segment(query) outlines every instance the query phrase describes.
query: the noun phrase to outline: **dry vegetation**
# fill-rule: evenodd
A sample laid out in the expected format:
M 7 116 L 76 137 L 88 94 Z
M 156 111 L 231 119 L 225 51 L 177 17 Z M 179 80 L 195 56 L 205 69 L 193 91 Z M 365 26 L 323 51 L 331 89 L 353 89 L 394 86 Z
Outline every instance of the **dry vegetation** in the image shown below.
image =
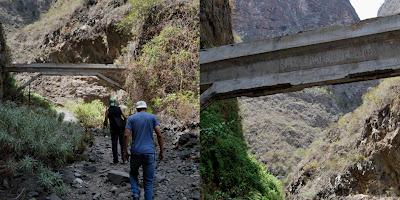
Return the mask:
M 198 119 L 198 86 L 199 80 L 198 75 L 198 59 L 199 39 L 198 16 L 198 1 L 184 2 L 146 1 L 142 4 L 138 3 L 143 1 L 135 0 L 131 0 L 132 12 L 120 25 L 120 29 L 131 31 L 134 40 L 128 44 L 123 55 L 118 59 L 117 63 L 130 67 L 125 86 L 131 98 L 134 102 L 141 99 L 150 102 L 153 111 L 158 112 L 163 112 L 179 119 L 186 123 Z
M 106 108 L 104 104 L 99 100 L 94 100 L 94 101 L 86 103 L 82 102 L 67 102 L 65 106 L 68 110 L 72 111 L 83 127 L 88 128 L 99 128 L 103 123 L 104 119 L 104 115 Z
M 334 103 L 332 95 L 328 89 L 316 87 L 293 93 L 268 96 L 256 98 L 240 98 L 240 113 L 243 119 L 243 134 L 249 147 L 258 160 L 262 162 L 268 167 L 269 171 L 283 181 L 286 182 L 287 174 L 292 171 L 294 166 L 303 158 L 306 150 L 312 142 L 323 135 L 321 132 L 337 119 L 340 112 L 338 107 Z
M 305 199 L 315 197 L 325 183 L 329 182 L 330 178 L 335 176 L 340 173 L 353 164 L 366 160 L 364 153 L 357 147 L 357 142 L 361 137 L 363 128 L 366 121 L 376 111 L 391 103 L 400 93 L 400 77 L 393 78 L 385 79 L 376 87 L 367 92 L 363 97 L 363 101 L 362 105 L 352 112 L 347 114 L 340 118 L 338 122 L 332 125 L 327 131 L 324 137 L 314 142 L 306 153 L 306 157 L 296 168 L 293 173 L 289 176 L 289 180 L 294 180 L 300 175 L 311 174 L 308 181 L 297 196 Z
M 41 46 L 43 41 L 47 34 L 43 34 L 44 26 L 46 31 L 59 29 L 64 24 L 69 20 L 70 20 L 74 12 L 78 9 L 83 6 L 83 0 L 59 0 L 51 7 L 47 13 L 42 14 L 39 20 L 34 23 L 27 26 L 22 29 L 21 33 L 11 36 L 8 41 L 11 47 L 12 45 L 14 49 L 22 51 L 12 55 L 14 60 L 26 59 L 26 57 L 30 57 L 31 60 L 41 53 L 36 48 Z M 29 33 L 29 35 L 26 34 Z

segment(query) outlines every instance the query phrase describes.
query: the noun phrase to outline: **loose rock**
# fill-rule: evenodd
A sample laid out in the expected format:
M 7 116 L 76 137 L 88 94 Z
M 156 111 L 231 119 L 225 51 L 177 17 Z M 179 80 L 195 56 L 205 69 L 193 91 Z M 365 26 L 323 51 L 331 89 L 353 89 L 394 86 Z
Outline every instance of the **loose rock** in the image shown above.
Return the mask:
M 120 184 L 124 182 L 129 182 L 130 180 L 129 178 L 129 174 L 128 173 L 115 170 L 111 170 L 108 174 L 107 176 L 110 182 L 112 182 L 114 184 Z
M 99 193 L 98 193 L 93 196 L 93 200 L 98 200 L 100 198 L 101 194 Z
M 73 184 L 77 184 L 81 185 L 83 182 L 83 180 L 79 178 L 75 178 L 77 179 L 74 179 Z
M 38 197 L 39 195 L 39 193 L 35 191 L 32 191 L 28 193 L 28 196 L 31 197 Z
M 54 194 L 52 194 L 48 197 L 46 197 L 46 200 L 61 200 L 61 198 L 57 196 L 57 195 L 53 193 Z

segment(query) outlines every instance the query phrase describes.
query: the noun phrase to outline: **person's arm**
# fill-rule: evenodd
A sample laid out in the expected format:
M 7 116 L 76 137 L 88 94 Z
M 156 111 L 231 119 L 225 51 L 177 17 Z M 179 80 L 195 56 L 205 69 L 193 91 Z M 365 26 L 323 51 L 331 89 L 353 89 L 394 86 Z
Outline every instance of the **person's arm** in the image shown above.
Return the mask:
M 132 137 L 132 131 L 130 129 L 126 128 L 125 127 L 124 141 L 123 154 L 124 154 L 123 156 L 126 162 L 127 160 L 128 162 L 129 157 L 128 153 L 129 149 L 128 150 L 128 145 Z
M 108 108 L 105 113 L 105 116 L 103 124 L 103 128 L 107 127 L 108 125 Z
M 156 136 L 157 134 L 157 139 L 160 150 L 159 156 L 159 160 L 162 160 L 164 157 L 164 140 L 161 133 L 161 130 L 159 125 L 158 124 L 155 128 Z

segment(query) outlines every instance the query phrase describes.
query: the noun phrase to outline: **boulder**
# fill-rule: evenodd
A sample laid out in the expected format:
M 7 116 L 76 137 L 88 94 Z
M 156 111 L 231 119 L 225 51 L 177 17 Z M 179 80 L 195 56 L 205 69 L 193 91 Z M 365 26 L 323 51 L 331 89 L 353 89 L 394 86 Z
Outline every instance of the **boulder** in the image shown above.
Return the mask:
M 83 167 L 83 170 L 86 172 L 91 173 L 95 173 L 97 171 L 97 167 L 94 165 L 89 164 L 85 164 Z
M 48 197 L 46 197 L 46 200 L 61 200 L 61 198 L 57 196 L 57 195 L 53 193 L 54 194 L 52 194 Z
M 125 182 L 129 183 L 130 181 L 129 174 L 125 172 L 115 170 L 111 170 L 108 174 L 107 177 L 111 183 L 116 184 L 120 184 Z
M 185 133 L 181 135 L 180 135 L 177 146 L 180 147 L 184 147 L 191 148 L 196 145 L 198 144 L 198 136 L 192 133 Z
M 74 179 L 73 183 L 76 184 L 82 184 L 83 182 L 83 180 L 79 178 L 75 178 L 77 179 Z

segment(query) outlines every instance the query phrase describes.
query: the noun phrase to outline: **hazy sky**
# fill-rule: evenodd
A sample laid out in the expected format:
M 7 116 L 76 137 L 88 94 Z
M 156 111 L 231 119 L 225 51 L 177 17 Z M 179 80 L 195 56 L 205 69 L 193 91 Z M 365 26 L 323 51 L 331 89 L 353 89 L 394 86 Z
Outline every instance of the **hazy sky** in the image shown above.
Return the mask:
M 383 4 L 384 0 L 350 0 L 352 4 L 360 18 L 361 19 L 373 18 L 377 16 L 378 11 L 381 5 Z

